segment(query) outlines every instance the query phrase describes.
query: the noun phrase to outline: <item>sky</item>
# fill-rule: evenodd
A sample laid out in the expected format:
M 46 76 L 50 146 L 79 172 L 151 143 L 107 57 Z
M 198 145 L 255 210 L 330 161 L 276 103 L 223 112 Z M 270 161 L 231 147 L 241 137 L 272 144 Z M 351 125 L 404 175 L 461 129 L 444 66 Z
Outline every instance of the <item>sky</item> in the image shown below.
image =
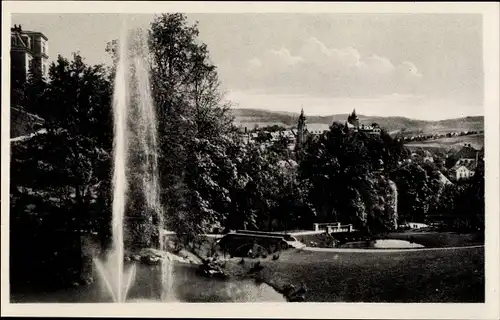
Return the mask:
M 418 119 L 437 120 L 467 116 L 483 115 L 483 95 L 484 87 L 481 15 L 461 14 L 214 14 L 186 14 L 191 22 L 199 21 L 199 40 L 207 44 L 213 63 L 217 66 L 222 87 L 227 99 L 232 101 L 235 108 L 252 108 L 279 111 L 300 112 L 302 107 L 308 115 L 324 115 L 346 113 L 355 108 L 358 114 L 382 116 L 401 116 Z M 13 14 L 11 24 L 21 24 L 23 29 L 42 32 L 49 38 L 49 54 L 52 60 L 60 54 L 66 57 L 77 51 L 90 63 L 110 63 L 110 57 L 105 52 L 106 43 L 119 37 L 121 22 L 120 14 Z M 147 28 L 154 16 L 149 14 L 129 15 L 128 26 Z

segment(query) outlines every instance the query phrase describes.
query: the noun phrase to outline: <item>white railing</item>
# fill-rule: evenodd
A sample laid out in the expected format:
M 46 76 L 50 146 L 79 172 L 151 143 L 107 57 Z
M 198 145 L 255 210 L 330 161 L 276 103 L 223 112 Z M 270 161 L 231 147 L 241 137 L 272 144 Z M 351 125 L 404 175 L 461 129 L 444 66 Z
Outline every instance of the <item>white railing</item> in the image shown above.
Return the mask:
M 336 222 L 332 223 L 313 223 L 314 231 L 325 231 L 329 233 L 349 232 L 353 232 L 354 230 L 352 226 L 352 224 L 345 225 L 341 225 L 341 223 L 340 222 Z

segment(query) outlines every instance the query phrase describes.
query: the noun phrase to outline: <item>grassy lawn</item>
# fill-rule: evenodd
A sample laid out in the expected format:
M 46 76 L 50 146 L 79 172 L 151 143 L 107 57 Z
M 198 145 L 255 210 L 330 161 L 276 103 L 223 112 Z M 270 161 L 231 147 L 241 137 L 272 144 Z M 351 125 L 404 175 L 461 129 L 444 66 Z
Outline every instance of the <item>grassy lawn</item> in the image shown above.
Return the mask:
M 463 234 L 452 232 L 419 231 L 407 231 L 405 232 L 395 232 L 386 234 L 381 237 L 388 239 L 410 240 L 416 243 L 424 245 L 426 247 L 458 247 L 463 246 L 484 245 L 484 235 L 479 233 Z
M 467 233 L 445 232 L 427 231 L 410 230 L 402 232 L 393 232 L 385 234 L 375 235 L 376 238 L 383 239 L 394 239 L 405 240 L 420 244 L 431 248 L 454 247 L 480 245 L 484 245 L 484 235 L 479 233 Z M 309 246 L 313 246 L 330 248 L 333 247 L 333 238 L 335 234 L 331 236 L 325 234 L 319 234 L 295 236 L 299 240 Z
M 302 281 L 308 290 L 306 297 L 306 302 L 484 302 L 484 249 L 480 248 L 430 251 L 409 251 L 398 253 L 348 253 L 314 252 L 292 250 L 282 253 L 279 260 L 275 261 L 268 259 L 262 261 L 264 269 L 256 276 L 279 291 L 287 284 L 292 284 L 298 287 Z

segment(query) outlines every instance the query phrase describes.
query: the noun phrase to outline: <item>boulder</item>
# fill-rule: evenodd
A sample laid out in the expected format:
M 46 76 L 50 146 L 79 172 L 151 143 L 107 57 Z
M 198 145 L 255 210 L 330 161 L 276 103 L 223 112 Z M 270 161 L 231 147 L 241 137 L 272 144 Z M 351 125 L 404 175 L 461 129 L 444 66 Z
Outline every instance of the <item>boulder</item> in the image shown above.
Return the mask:
M 290 297 L 287 299 L 291 302 L 304 302 L 305 300 L 305 295 L 303 294 L 299 295 L 295 295 L 291 297 Z

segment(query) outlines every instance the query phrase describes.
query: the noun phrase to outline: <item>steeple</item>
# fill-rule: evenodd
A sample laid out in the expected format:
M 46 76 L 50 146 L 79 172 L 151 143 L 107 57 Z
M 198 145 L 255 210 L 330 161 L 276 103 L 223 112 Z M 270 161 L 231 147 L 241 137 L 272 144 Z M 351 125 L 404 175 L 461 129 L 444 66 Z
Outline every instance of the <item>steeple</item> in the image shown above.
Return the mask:
M 305 117 L 303 108 L 301 108 L 301 112 L 299 118 L 299 122 L 301 121 L 305 121 Z
M 297 130 L 297 138 L 296 143 L 297 141 L 297 147 L 300 148 L 304 142 L 305 140 L 305 136 L 307 128 L 306 127 L 306 117 L 305 117 L 303 108 L 301 108 L 301 112 L 299 118 L 298 117 Z
M 351 124 L 357 128 L 359 127 L 359 120 L 356 114 L 356 112 L 354 108 L 353 111 L 348 117 L 347 121 Z

